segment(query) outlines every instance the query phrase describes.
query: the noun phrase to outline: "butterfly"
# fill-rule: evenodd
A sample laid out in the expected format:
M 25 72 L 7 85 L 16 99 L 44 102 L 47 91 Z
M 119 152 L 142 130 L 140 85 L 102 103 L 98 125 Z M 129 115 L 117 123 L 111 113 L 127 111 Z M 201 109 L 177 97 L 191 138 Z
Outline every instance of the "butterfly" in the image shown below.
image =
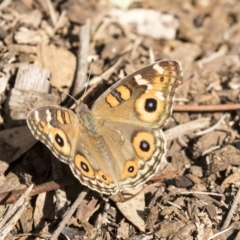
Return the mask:
M 58 159 L 68 164 L 76 178 L 80 180 L 81 183 L 102 194 L 115 194 L 123 191 L 127 189 L 134 188 L 144 183 L 150 178 L 155 175 L 165 158 L 166 147 L 166 143 L 162 129 L 172 111 L 173 99 L 175 91 L 182 78 L 181 64 L 174 60 L 162 60 L 144 67 L 136 71 L 117 82 L 103 93 L 95 102 L 90 110 L 83 102 L 78 103 L 74 111 L 64 107 L 49 105 L 39 107 L 30 111 L 27 118 L 27 123 L 34 137 L 44 143 Z

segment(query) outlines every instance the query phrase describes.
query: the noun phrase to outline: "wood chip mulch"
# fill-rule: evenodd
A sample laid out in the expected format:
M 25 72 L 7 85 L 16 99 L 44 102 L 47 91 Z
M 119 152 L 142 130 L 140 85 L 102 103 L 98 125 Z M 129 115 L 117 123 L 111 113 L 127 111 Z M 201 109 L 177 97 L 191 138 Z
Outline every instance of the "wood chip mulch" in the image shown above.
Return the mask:
M 121 239 L 211 240 L 240 239 L 240 117 L 240 4 L 238 0 L 218 0 L 130 1 L 127 7 L 121 1 L 45 0 L 0 0 L 0 198 L 0 239 Z M 47 148 L 33 137 L 26 125 L 26 114 L 34 107 L 49 104 L 57 104 L 70 107 L 74 101 L 67 94 L 78 99 L 83 96 L 88 81 L 88 89 L 84 100 L 90 107 L 98 96 L 114 83 L 128 74 L 152 62 L 164 59 L 176 59 L 183 65 L 183 81 L 177 91 L 172 115 L 164 129 L 167 141 L 167 166 L 145 185 L 145 190 L 125 204 L 113 201 L 83 186 L 73 176 L 68 166 L 57 160 Z

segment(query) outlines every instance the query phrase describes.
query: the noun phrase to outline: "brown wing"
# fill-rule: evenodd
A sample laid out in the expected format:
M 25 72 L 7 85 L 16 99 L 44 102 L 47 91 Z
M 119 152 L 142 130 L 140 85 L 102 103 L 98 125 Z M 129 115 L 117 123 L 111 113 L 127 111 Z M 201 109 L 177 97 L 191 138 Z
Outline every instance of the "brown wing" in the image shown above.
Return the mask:
M 102 94 L 93 105 L 92 110 L 97 118 L 102 118 L 112 122 L 120 122 L 135 123 L 143 126 L 162 127 L 168 118 L 171 112 L 175 90 L 182 78 L 181 66 L 177 61 L 171 60 L 163 60 L 147 66 L 129 75 L 115 84 Z
M 92 107 L 92 111 L 95 116 L 104 147 L 111 150 L 105 157 L 102 154 L 103 161 L 108 161 L 110 168 L 114 170 L 116 182 L 116 186 L 115 191 L 121 191 L 127 188 L 135 187 L 145 182 L 158 171 L 166 151 L 164 135 L 161 129 L 171 114 L 174 93 L 176 88 L 181 80 L 181 69 L 180 65 L 177 61 L 169 60 L 157 62 L 139 70 L 119 81 L 102 94 Z
M 76 142 L 79 136 L 80 131 L 79 128 L 80 128 L 78 119 L 75 113 L 70 110 L 69 109 L 57 106 L 41 106 L 30 111 L 27 118 L 27 122 L 30 129 L 35 138 L 39 140 L 45 144 L 53 153 L 57 158 L 64 162 L 69 163 L 73 157 L 75 150 Z

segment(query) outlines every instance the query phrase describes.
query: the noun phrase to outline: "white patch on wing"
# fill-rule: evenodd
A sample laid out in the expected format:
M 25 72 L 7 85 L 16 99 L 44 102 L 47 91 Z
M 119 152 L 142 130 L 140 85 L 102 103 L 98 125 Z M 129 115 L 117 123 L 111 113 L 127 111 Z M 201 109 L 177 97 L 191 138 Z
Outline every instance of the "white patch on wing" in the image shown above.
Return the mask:
M 39 116 L 39 112 L 36 110 L 35 112 L 34 110 L 34 115 L 37 122 L 41 121 L 40 120 Z
M 150 82 L 148 80 L 144 79 L 143 79 L 141 74 L 138 74 L 134 76 L 134 78 L 138 85 L 146 85 L 147 86 L 147 90 L 149 90 L 153 89 L 152 83 L 151 85 Z
M 137 85 L 146 85 L 150 82 L 148 80 L 144 79 L 139 79 L 135 81 L 139 84 Z
M 46 110 L 46 115 L 47 115 L 46 119 L 48 123 L 51 121 L 52 117 L 51 116 L 51 111 L 50 113 L 49 109 Z
M 152 84 L 148 84 L 147 86 L 147 90 L 152 90 L 153 89 L 153 85 Z
M 158 91 L 157 92 L 156 90 L 155 95 L 159 100 L 164 101 L 165 101 L 165 98 L 162 92 Z
M 145 79 L 143 79 L 141 74 L 138 74 L 134 76 L 134 78 L 138 85 L 148 85 L 149 83 L 149 81 Z
M 51 111 L 50 113 L 49 109 L 47 109 L 46 112 L 47 117 L 46 118 L 47 124 L 49 128 L 53 128 L 52 127 L 50 123 L 51 119 L 52 121 Z
M 140 74 L 138 74 L 134 76 L 134 79 L 137 81 L 142 79 L 142 75 Z
M 159 74 L 163 74 L 164 73 L 164 69 L 160 66 L 158 65 L 160 64 L 155 64 L 153 67 L 153 69 L 157 71 Z

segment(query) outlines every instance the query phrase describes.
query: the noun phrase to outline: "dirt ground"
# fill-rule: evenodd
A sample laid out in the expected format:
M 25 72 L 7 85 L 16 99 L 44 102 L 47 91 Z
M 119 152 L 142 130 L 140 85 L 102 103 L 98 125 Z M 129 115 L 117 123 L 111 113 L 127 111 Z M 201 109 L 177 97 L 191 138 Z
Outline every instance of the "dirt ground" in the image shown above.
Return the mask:
M 209 239 L 220 240 L 240 239 L 240 137 L 239 133 L 240 127 L 240 2 L 236 0 L 173 0 L 125 1 L 89 0 L 5 0 L 0 2 L 0 99 L 1 103 L 0 122 L 0 239 L 138 239 L 205 240 Z M 74 103 L 72 96 L 78 99 L 84 95 L 84 101 L 90 107 L 97 98 L 114 83 L 136 70 L 156 61 L 173 58 L 182 64 L 183 79 L 176 92 L 172 115 L 163 129 L 167 140 L 166 164 L 151 180 L 144 184 L 145 189 L 128 201 L 117 201 L 84 187 L 73 175 L 69 167 L 55 158 L 48 148 L 34 138 L 26 124 L 27 113 L 34 107 L 53 104 L 69 107 Z M 89 90 L 84 94 L 87 85 Z

